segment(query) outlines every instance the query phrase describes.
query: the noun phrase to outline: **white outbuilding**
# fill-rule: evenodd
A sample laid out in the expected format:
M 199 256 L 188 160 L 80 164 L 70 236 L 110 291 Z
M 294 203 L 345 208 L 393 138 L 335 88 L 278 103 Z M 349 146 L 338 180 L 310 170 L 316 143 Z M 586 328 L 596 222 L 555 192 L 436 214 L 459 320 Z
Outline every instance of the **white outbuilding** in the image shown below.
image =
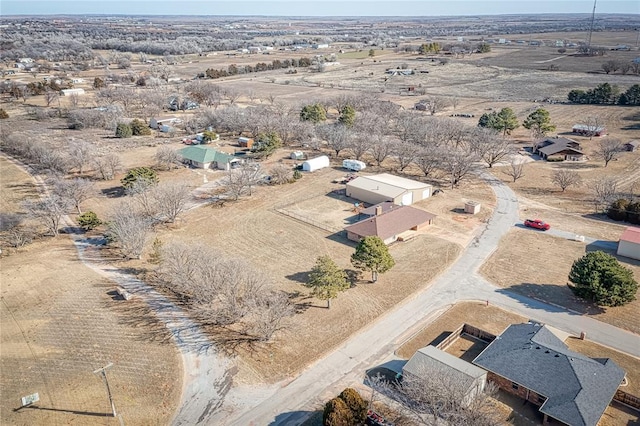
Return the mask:
M 316 157 L 308 160 L 302 163 L 302 170 L 305 171 L 312 172 L 322 168 L 329 167 L 330 161 L 327 156 L 323 155 L 323 156 Z
M 623 233 L 620 238 L 617 251 L 618 255 L 634 259 L 640 260 L 640 228 L 636 227 L 628 227 Z
M 376 175 L 361 176 L 351 181 L 346 184 L 346 195 L 369 204 L 376 204 L 389 201 L 397 205 L 410 205 L 419 201 L 430 197 L 433 189 L 431 185 L 421 182 L 385 173 Z
M 73 88 L 71 89 L 62 89 L 61 92 L 62 96 L 80 95 L 84 95 L 85 93 L 84 89 L 80 88 Z

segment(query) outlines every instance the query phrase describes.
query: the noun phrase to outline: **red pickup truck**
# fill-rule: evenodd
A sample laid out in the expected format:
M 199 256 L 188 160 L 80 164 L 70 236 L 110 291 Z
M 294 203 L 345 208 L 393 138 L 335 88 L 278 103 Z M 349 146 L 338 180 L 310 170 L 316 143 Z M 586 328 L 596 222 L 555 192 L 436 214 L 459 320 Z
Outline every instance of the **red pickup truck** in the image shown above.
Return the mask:
M 539 219 L 527 219 L 523 222 L 525 226 L 546 231 L 550 229 L 550 225 Z

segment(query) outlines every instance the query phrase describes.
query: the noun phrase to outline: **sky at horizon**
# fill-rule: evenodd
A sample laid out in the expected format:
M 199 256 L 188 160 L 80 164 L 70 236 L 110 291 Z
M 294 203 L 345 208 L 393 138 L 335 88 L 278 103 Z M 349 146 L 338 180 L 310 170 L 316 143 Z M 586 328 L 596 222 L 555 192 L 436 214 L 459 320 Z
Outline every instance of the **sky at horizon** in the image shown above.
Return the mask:
M 322 1 L 308 0 L 290 0 L 286 1 L 252 0 L 219 1 L 197 0 L 137 0 L 133 1 L 111 0 L 0 0 L 0 16 L 17 15 L 56 15 L 71 14 L 78 15 L 91 14 L 114 15 L 172 15 L 257 16 L 454 16 L 516 14 L 540 14 L 591 13 L 594 3 L 590 0 L 531 1 L 527 0 L 395 0 L 379 1 L 357 0 L 326 0 Z M 640 0 L 598 0 L 596 12 L 603 14 L 640 14 Z

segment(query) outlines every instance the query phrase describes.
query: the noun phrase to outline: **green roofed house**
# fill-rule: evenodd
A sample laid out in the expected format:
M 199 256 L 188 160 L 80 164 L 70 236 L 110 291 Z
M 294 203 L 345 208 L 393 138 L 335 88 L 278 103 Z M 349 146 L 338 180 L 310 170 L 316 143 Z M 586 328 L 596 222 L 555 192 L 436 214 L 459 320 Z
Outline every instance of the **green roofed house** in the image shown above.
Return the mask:
M 217 151 L 212 148 L 204 146 L 190 146 L 180 150 L 179 152 L 182 157 L 184 163 L 194 167 L 206 169 L 211 168 L 223 170 L 228 170 L 236 165 L 241 163 L 242 161 L 232 155 Z

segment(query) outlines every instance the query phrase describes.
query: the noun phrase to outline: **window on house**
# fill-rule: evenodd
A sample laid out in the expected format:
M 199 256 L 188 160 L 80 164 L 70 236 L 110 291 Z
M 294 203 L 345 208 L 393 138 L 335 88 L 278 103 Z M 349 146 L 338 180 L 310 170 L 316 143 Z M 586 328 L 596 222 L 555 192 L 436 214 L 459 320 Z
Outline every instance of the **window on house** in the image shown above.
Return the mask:
M 517 390 L 519 389 L 519 385 L 516 383 L 512 382 L 512 388 L 513 390 Z

